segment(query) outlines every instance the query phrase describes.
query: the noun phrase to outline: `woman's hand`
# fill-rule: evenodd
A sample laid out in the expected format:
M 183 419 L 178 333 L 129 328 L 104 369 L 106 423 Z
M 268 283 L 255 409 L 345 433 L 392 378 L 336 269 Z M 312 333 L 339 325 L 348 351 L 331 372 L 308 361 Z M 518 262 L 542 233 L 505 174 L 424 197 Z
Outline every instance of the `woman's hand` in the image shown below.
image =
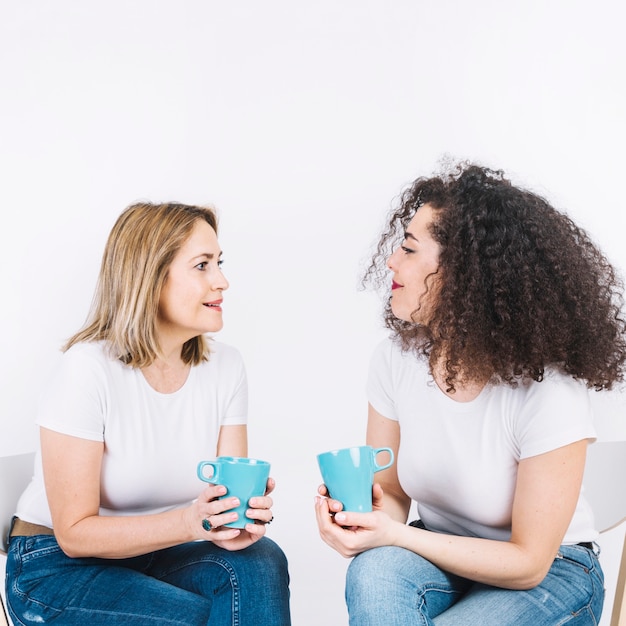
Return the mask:
M 372 491 L 373 499 L 373 511 L 366 513 L 343 512 L 341 503 L 328 497 L 326 488 L 322 485 L 319 489 L 320 496 L 316 496 L 316 516 L 320 535 L 324 541 L 343 556 L 349 558 L 369 549 L 386 545 L 393 545 L 394 527 L 398 523 L 382 510 L 383 490 L 379 484 L 375 484 Z
M 227 550 L 234 551 L 243 549 L 259 540 L 266 532 L 265 526 L 271 522 L 273 518 L 271 507 L 273 503 L 272 499 L 268 494 L 272 492 L 275 486 L 275 481 L 269 477 L 267 484 L 265 495 L 251 498 L 248 504 L 250 508 L 246 512 L 246 516 L 255 520 L 255 523 L 247 523 L 244 529 L 231 528 L 224 525 L 237 520 L 237 513 L 230 510 L 240 505 L 237 497 L 218 498 L 225 495 L 227 491 L 223 485 L 211 485 L 204 490 L 197 500 L 190 508 L 190 518 L 197 538 L 210 541 Z M 210 525 L 210 529 L 206 530 L 204 526 L 206 519 Z

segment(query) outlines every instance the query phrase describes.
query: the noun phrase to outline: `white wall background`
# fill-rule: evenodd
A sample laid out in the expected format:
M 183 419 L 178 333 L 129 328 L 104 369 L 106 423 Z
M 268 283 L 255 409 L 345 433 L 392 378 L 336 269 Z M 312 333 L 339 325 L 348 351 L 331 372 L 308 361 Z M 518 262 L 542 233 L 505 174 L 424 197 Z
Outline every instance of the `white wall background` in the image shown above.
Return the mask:
M 82 324 L 89 306 L 105 239 L 120 210 L 137 199 L 215 204 L 221 216 L 221 238 L 229 281 L 221 339 L 237 345 L 246 359 L 250 384 L 250 454 L 271 460 L 278 484 L 271 536 L 284 546 L 291 564 L 294 625 L 347 624 L 343 600 L 345 561 L 318 539 L 312 502 L 319 480 L 314 454 L 325 449 L 364 442 L 366 404 L 364 385 L 369 352 L 382 335 L 377 300 L 356 289 L 359 269 L 395 196 L 416 176 L 431 173 L 446 154 L 504 168 L 519 182 L 544 194 L 586 227 L 622 271 L 626 268 L 624 200 L 626 73 L 623 3 L 619 0 L 529 0 L 519 3 L 490 0 L 348 0 L 340 2 L 154 0 L 91 2 L 72 0 L 13 2 L 0 3 L 0 282 L 1 288 L 0 455 L 20 452 L 35 447 L 34 417 L 40 385 L 59 358 L 59 345 Z M 615 393 L 598 402 L 608 414 L 607 437 L 615 436 L 626 410 L 625 395 Z

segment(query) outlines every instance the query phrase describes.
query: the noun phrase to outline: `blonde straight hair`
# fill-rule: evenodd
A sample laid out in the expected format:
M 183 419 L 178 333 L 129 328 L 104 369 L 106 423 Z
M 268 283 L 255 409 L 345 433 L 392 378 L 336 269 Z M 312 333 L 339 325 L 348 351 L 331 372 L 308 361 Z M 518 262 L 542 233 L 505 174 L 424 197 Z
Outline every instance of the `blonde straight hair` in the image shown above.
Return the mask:
M 64 352 L 78 342 L 105 341 L 112 356 L 133 367 L 141 368 L 149 365 L 161 354 L 156 335 L 156 324 L 160 297 L 172 260 L 189 237 L 197 220 L 204 220 L 217 232 L 217 219 L 213 208 L 175 203 L 154 204 L 150 203 L 137 203 L 126 208 L 118 218 L 109 235 L 103 255 L 97 284 L 89 315 L 83 328 L 69 339 L 63 347 Z M 206 336 L 200 335 L 184 343 L 181 355 L 183 362 L 195 365 L 208 359 L 209 345 Z

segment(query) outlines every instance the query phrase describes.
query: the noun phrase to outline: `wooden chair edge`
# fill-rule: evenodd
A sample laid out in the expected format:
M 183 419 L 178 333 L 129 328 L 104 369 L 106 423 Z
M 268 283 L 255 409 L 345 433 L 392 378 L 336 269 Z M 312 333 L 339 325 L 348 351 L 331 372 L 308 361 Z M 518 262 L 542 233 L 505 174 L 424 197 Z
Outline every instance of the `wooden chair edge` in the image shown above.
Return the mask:
M 622 553 L 619 569 L 611 620 L 611 626 L 626 626 L 626 537 L 624 537 Z
M 3 599 L 0 596 L 0 603 L 1 607 L 0 616 L 0 626 L 9 626 L 7 613 L 6 612 L 6 608 L 5 608 Z

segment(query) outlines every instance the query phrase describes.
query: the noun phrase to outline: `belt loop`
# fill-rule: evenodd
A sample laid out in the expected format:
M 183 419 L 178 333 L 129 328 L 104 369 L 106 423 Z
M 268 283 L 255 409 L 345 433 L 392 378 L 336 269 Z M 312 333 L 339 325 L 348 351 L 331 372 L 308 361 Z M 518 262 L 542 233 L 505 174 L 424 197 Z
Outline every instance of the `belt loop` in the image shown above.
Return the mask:
M 593 551 L 596 557 L 599 557 L 601 553 L 601 545 L 594 541 L 592 543 L 593 547 Z
M 11 537 L 13 528 L 17 519 L 19 519 L 14 515 L 11 520 L 7 534 L 5 538 L 7 547 L 8 547 L 11 541 Z

